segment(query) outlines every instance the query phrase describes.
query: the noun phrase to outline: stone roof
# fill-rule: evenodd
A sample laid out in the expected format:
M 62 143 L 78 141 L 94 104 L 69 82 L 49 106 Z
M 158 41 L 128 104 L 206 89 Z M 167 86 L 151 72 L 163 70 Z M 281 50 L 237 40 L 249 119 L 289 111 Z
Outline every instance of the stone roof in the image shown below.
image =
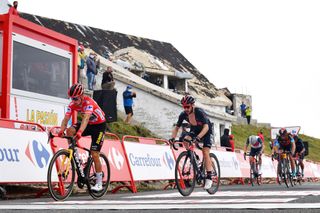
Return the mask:
M 71 37 L 83 42 L 85 46 L 90 48 L 101 55 L 107 49 L 112 53 L 116 54 L 120 51 L 121 52 L 128 50 L 135 52 L 138 58 L 148 64 L 147 58 L 151 58 L 156 57 L 158 61 L 164 65 L 164 67 L 168 67 L 169 71 L 173 70 L 177 70 L 181 72 L 191 73 L 194 77 L 188 81 L 189 91 L 192 95 L 196 96 L 202 103 L 223 106 L 229 106 L 233 103 L 222 93 L 202 74 L 172 45 L 170 43 L 148 39 L 100 29 L 62 21 L 24 13 L 20 13 L 20 16 L 30 21 L 48 28 Z M 148 57 L 141 57 L 144 53 Z

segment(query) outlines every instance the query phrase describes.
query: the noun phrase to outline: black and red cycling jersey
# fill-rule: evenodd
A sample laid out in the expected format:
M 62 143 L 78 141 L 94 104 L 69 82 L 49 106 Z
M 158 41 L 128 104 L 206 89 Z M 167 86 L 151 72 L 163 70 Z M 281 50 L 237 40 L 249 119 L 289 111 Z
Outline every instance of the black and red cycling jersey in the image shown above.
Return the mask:
M 286 133 L 282 135 L 280 135 L 277 137 L 277 141 L 278 141 L 280 145 L 285 146 L 287 146 L 291 144 L 289 143 L 294 143 L 294 141 L 293 137 L 290 133 Z

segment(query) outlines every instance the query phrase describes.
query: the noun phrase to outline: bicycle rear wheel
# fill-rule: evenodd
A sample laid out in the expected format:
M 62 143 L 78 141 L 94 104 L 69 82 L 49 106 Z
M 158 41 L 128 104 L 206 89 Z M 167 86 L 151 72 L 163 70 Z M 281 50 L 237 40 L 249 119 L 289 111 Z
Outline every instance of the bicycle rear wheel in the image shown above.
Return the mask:
M 209 194 L 215 194 L 217 192 L 220 185 L 220 167 L 219 162 L 215 154 L 214 153 L 210 153 L 211 164 L 213 168 L 212 177 L 212 187 L 206 190 Z
M 105 195 L 106 192 L 110 183 L 110 166 L 107 157 L 102 153 L 100 153 L 100 160 L 102 168 L 102 190 L 100 191 L 94 191 L 90 188 L 96 184 L 96 171 L 94 162 L 92 158 L 91 159 L 88 163 L 87 167 L 86 177 L 88 189 L 90 196 L 95 199 L 98 199 Z
M 287 187 L 288 189 L 289 187 L 289 176 L 287 175 L 290 175 L 288 171 L 288 164 L 287 166 L 288 162 L 285 160 L 287 159 L 282 159 L 282 173 L 285 184 Z
M 280 186 L 282 182 L 282 168 L 281 161 L 279 161 L 277 167 L 277 181 Z
M 189 156 L 188 152 L 184 151 L 178 157 L 176 162 L 175 173 L 175 182 L 178 189 L 181 195 L 185 196 L 189 196 L 193 191 L 195 186 L 196 180 L 196 168 L 194 167 L 194 163 L 191 159 L 190 154 Z
M 51 196 L 54 200 L 59 201 L 67 199 L 71 194 L 73 189 L 75 177 L 75 164 L 73 158 L 71 160 L 69 157 L 70 154 L 69 151 L 64 149 L 59 151 L 55 154 L 50 162 L 48 169 L 47 177 L 47 181 L 49 192 Z

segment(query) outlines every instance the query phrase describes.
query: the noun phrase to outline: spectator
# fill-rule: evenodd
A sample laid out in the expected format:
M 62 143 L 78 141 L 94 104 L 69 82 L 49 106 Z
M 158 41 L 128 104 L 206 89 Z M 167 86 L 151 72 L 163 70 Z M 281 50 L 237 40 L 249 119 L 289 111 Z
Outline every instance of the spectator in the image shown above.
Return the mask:
M 106 70 L 104 71 L 102 80 L 101 84 L 101 88 L 104 90 L 113 90 L 115 85 L 115 83 L 112 72 L 113 72 L 112 67 L 108 66 Z
M 155 82 L 156 85 L 161 87 L 162 85 L 162 79 L 159 77 L 158 76 Z
M 86 77 L 85 72 L 84 74 L 84 69 L 86 60 L 86 56 L 84 52 L 84 47 L 83 45 L 79 45 L 78 50 L 78 78 L 81 83 Z
M 229 139 L 231 147 L 231 151 L 234 152 L 235 148 L 235 145 L 234 136 L 235 135 L 231 134 L 229 135 Z
M 123 93 L 123 101 L 125 112 L 127 116 L 125 120 L 126 123 L 130 123 L 133 115 L 133 108 L 132 110 L 133 102 L 133 98 L 136 98 L 136 93 L 132 91 L 132 86 L 130 85 L 128 85 L 126 89 Z
M 93 86 L 97 85 L 96 84 L 96 76 L 98 73 L 100 69 L 100 60 L 95 52 L 94 54 L 93 52 L 94 57 L 94 61 L 96 65 L 96 68 L 94 73 Z
M 228 152 L 229 151 L 232 151 L 232 147 L 230 143 L 229 132 L 230 130 L 226 128 L 225 130 L 224 128 L 224 132 L 223 136 L 221 136 L 220 140 L 221 146 L 226 148 Z
M 245 118 L 246 117 L 245 113 L 246 109 L 246 103 L 245 105 L 243 101 L 242 104 L 240 106 L 241 113 L 241 117 Z
M 86 62 L 87 66 L 87 74 L 88 84 L 88 88 L 89 90 L 93 90 L 93 83 L 96 69 L 96 65 L 94 61 L 94 54 L 92 53 L 90 53 L 89 57 L 88 57 Z
M 264 144 L 264 137 L 262 129 L 261 128 L 258 134 L 258 135 L 261 139 Z
M 248 125 L 250 125 L 251 115 L 251 110 L 249 106 L 248 106 L 245 111 L 245 113 L 247 120 Z
M 10 7 L 9 12 L 8 13 L 12 15 L 16 15 L 19 16 L 19 14 L 17 10 L 18 5 L 18 1 L 14 1 L 13 4 L 13 6 L 9 5 Z

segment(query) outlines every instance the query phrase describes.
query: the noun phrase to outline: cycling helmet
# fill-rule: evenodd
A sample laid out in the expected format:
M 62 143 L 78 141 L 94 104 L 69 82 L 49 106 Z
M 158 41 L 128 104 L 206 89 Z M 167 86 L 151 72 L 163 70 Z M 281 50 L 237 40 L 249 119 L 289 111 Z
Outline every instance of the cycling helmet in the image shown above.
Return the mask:
M 84 88 L 82 84 L 77 83 L 73 85 L 69 88 L 68 92 L 68 96 L 71 98 L 75 97 L 79 97 L 79 96 L 83 95 L 84 91 Z
M 282 128 L 279 130 L 279 134 L 282 135 L 286 134 L 287 132 L 288 131 L 284 128 Z
M 190 95 L 188 95 L 184 96 L 181 100 L 181 104 L 183 105 L 187 105 L 194 104 L 195 103 L 195 99 Z

